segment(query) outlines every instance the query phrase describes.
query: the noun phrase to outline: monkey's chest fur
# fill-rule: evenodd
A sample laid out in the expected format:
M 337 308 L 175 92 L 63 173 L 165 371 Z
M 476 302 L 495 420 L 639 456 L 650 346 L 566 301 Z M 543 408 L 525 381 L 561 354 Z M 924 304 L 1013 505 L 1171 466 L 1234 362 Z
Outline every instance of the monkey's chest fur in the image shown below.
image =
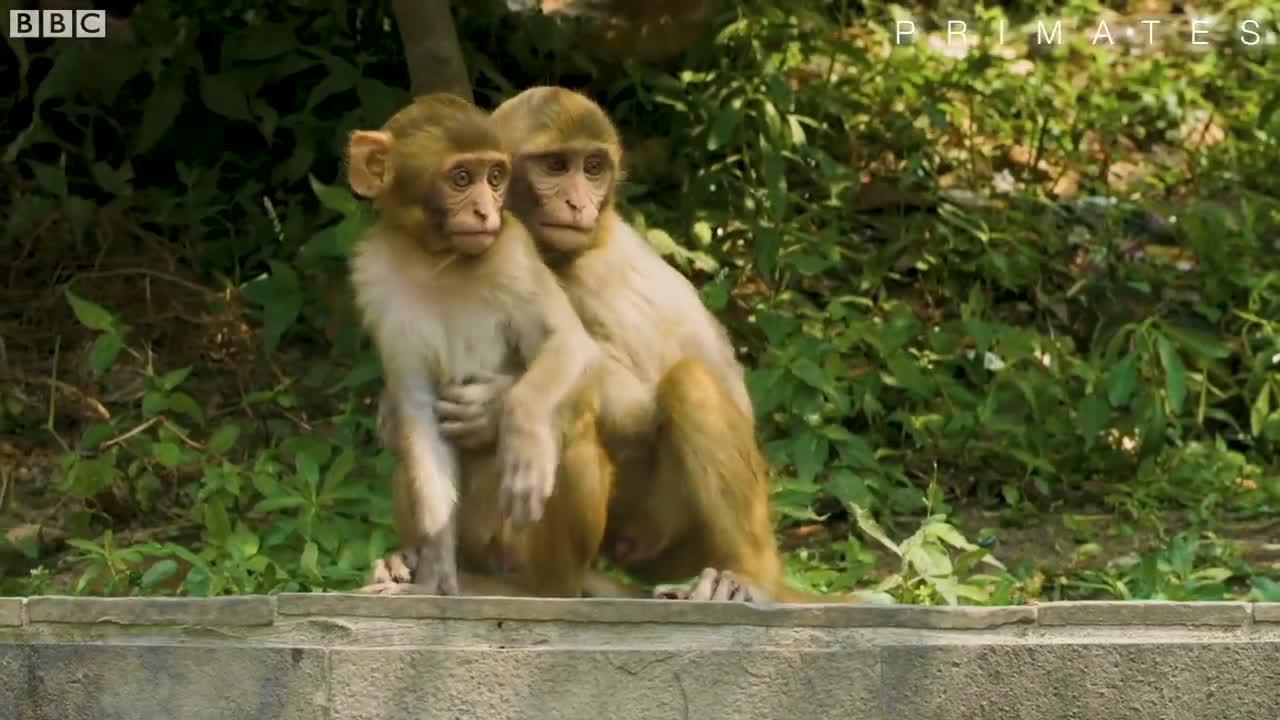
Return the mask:
M 400 356 L 414 358 L 415 369 L 430 378 L 435 387 L 462 381 L 475 372 L 518 373 L 525 364 L 515 347 L 513 327 L 520 322 L 519 312 L 534 305 L 529 300 L 532 290 L 521 283 L 501 283 L 472 276 L 484 268 L 473 270 L 458 267 L 438 269 L 426 263 L 393 257 L 378 245 L 363 247 L 354 264 L 358 300 L 365 322 L 382 347 L 398 347 Z

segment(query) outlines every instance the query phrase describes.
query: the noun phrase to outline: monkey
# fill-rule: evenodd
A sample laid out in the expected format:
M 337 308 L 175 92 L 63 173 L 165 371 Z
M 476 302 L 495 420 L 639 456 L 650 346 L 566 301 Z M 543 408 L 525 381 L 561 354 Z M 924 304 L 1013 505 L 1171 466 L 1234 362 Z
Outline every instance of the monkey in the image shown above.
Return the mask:
M 805 602 L 846 601 L 846 596 L 811 595 L 787 587 L 769 508 L 769 471 L 755 437 L 754 414 L 744 377 L 727 332 L 702 302 L 695 288 L 623 220 L 613 207 L 614 188 L 622 177 L 622 147 L 617 130 L 602 108 L 584 95 L 560 87 L 534 87 L 502 103 L 491 115 L 513 157 L 513 175 L 505 206 L 526 225 L 585 326 L 602 349 L 600 425 L 616 474 L 602 551 L 638 579 L 650 583 L 697 576 L 692 583 L 655 585 L 653 596 L 676 599 Z M 446 384 L 437 407 L 452 439 L 475 443 L 496 431 L 489 406 L 507 392 L 504 380 Z
M 601 542 L 611 481 L 609 459 L 597 434 L 595 380 L 601 353 L 539 255 L 527 228 L 503 208 L 511 164 L 489 115 L 462 98 L 442 93 L 418 97 L 377 130 L 354 130 L 348 142 L 347 181 L 355 193 L 372 201 L 377 217 L 352 252 L 351 277 L 357 309 L 381 359 L 394 418 L 383 431 L 394 435 L 393 516 L 401 551 L 377 562 L 370 592 L 459 594 L 459 567 L 483 574 L 503 563 L 513 563 L 514 586 L 533 593 L 576 595 Z M 489 406 L 493 440 L 485 446 L 447 441 L 435 406 L 442 387 L 461 382 L 503 376 L 503 399 Z

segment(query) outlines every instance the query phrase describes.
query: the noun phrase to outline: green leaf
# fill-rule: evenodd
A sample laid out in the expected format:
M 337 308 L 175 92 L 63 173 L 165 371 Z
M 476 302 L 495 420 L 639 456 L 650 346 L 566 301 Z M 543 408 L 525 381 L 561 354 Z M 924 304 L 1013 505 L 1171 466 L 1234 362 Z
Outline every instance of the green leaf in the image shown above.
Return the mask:
M 828 493 L 846 505 L 869 506 L 874 500 L 866 480 L 861 476 L 847 468 L 838 468 L 833 470 L 825 485 Z
M 363 211 L 362 202 L 344 186 L 338 185 L 326 185 L 318 180 L 314 175 L 308 173 L 307 177 L 313 192 L 322 205 L 347 217 L 359 214 Z
M 169 130 L 178 116 L 185 101 L 185 93 L 184 89 L 187 67 L 180 70 L 171 69 L 162 74 L 143 106 L 142 115 L 134 141 L 134 154 L 140 155 L 150 150 Z
M 1162 323 L 1163 330 L 1177 341 L 1179 345 L 1187 348 L 1197 355 L 1205 358 L 1224 359 L 1231 355 L 1231 349 L 1217 338 L 1212 335 L 1200 330 L 1176 326 L 1166 323 Z
M 1156 345 L 1165 371 L 1166 391 L 1170 404 L 1175 414 L 1180 414 L 1184 406 L 1187 391 L 1185 367 L 1179 354 L 1168 338 L 1163 335 L 1158 335 Z
M 713 151 L 728 144 L 732 141 L 734 132 L 738 126 L 743 116 L 739 108 L 732 103 L 726 103 L 719 109 L 708 134 L 707 149 Z
M 356 456 L 351 447 L 346 447 L 332 463 L 325 475 L 323 488 L 326 493 L 332 492 L 344 482 L 355 466 Z
M 204 504 L 204 522 L 212 541 L 218 544 L 223 544 L 231 535 L 231 524 L 224 505 L 211 501 Z
M 347 388 L 358 387 L 378 379 L 382 373 L 381 365 L 375 356 L 368 356 L 352 367 L 339 384 L 339 388 Z
M 126 160 L 119 168 L 113 168 L 105 162 L 96 162 L 90 167 L 90 172 L 98 186 L 110 194 L 120 196 L 126 196 L 132 193 L 132 187 L 129 182 L 133 176 L 133 172 L 130 161 Z
M 168 399 L 163 393 L 154 390 L 145 392 L 143 397 L 142 408 L 144 417 L 152 417 L 167 410 L 169 406 Z
M 277 497 L 267 498 L 254 505 L 253 511 L 256 513 L 267 513 L 274 512 L 285 509 L 291 509 L 301 507 L 307 504 L 306 499 L 298 496 L 279 496 Z
M 1130 401 L 1137 384 L 1137 355 L 1131 351 L 1109 371 L 1106 382 L 1106 388 L 1109 402 L 1114 407 L 1122 407 Z
M 824 391 L 830 387 L 830 380 L 819 366 L 811 359 L 807 357 L 800 357 L 791 363 L 790 368 L 791 373 L 807 384 L 816 389 Z
M 157 382 L 162 389 L 166 391 L 170 391 L 179 386 L 190 374 L 192 370 L 192 366 L 187 366 L 167 373 L 159 378 Z
M 908 353 L 899 351 L 888 355 L 884 359 L 895 384 L 916 395 L 923 397 L 931 394 L 932 383 L 925 375 L 921 373 L 916 362 Z
M 165 559 L 157 562 L 148 569 L 139 580 L 140 587 L 144 589 L 149 589 L 154 587 L 175 574 L 178 568 L 176 561 L 172 559 Z
M 821 471 L 826 462 L 829 451 L 829 441 L 807 428 L 798 429 L 792 436 L 791 452 L 798 479 L 803 482 L 811 481 L 817 473 Z
M 122 337 L 114 332 L 107 332 L 98 336 L 92 344 L 89 357 L 90 367 L 95 374 L 99 375 L 112 365 L 125 345 Z
M 249 109 L 248 99 L 239 83 L 232 78 L 225 74 L 210 74 L 203 77 L 200 91 L 202 100 L 207 108 L 216 113 L 232 119 L 251 121 L 253 119 Z
M 181 450 L 175 443 L 166 441 L 154 443 L 151 448 L 151 453 L 153 458 L 162 465 L 171 469 L 176 468 L 181 462 Z
M 53 54 L 53 64 L 36 90 L 33 100 L 34 107 L 37 112 L 46 101 L 52 99 L 71 100 L 79 89 L 83 72 L 83 45 L 74 41 L 61 44 Z
M 902 549 L 890 539 L 871 514 L 860 505 L 854 505 L 852 508 L 855 520 L 859 528 L 865 533 L 882 544 L 896 554 L 902 557 Z
M 105 308 L 79 296 L 67 288 L 64 293 L 74 313 L 81 324 L 90 329 L 105 332 L 113 332 L 115 328 L 115 319 Z
M 236 60 L 257 61 L 266 60 L 288 52 L 297 46 L 292 30 L 288 25 L 277 23 L 251 26 L 225 36 L 222 48 L 223 67 Z
M 298 453 L 295 457 L 295 465 L 299 474 L 313 493 L 315 493 L 319 485 L 320 479 L 320 474 L 318 466 L 315 460 L 310 453 L 304 451 Z
M 1270 404 L 1271 386 L 1269 382 L 1263 384 L 1261 389 L 1251 407 L 1250 418 L 1251 434 L 1255 437 L 1261 436 L 1265 423 L 1270 411 Z
M 977 547 L 963 536 L 954 526 L 944 522 L 931 522 L 924 527 L 927 538 L 928 537 L 940 540 L 958 549 L 965 550 L 971 550 Z
M 190 418 L 196 423 L 202 425 L 204 422 L 203 412 L 196 402 L 190 395 L 180 392 L 176 392 L 169 396 L 168 401 L 168 405 L 169 409 L 175 412 L 183 414 Z
M 239 425 L 232 423 L 228 423 L 219 427 L 212 435 L 208 441 L 208 447 L 214 452 L 218 454 L 226 454 L 234 445 L 241 431 Z
M 262 307 L 264 316 L 263 330 L 265 346 L 268 351 L 274 351 L 283 335 L 296 320 L 300 313 L 303 301 L 299 278 L 296 271 L 289 264 L 274 260 L 269 260 L 270 273 L 256 278 L 244 286 L 244 293 L 248 298 Z
M 319 546 L 314 542 L 308 542 L 305 547 L 301 556 L 300 567 L 310 578 L 319 580 L 321 577 L 318 566 L 318 562 Z
M 47 165 L 40 163 L 29 163 L 32 172 L 36 177 L 36 183 L 41 189 L 53 196 L 63 199 L 67 196 L 67 174 L 60 165 Z
M 1097 392 L 1090 394 L 1082 399 L 1077 408 L 1081 431 L 1084 437 L 1085 449 L 1089 451 L 1095 444 L 1099 433 L 1107 427 L 1111 411 L 1107 403 Z

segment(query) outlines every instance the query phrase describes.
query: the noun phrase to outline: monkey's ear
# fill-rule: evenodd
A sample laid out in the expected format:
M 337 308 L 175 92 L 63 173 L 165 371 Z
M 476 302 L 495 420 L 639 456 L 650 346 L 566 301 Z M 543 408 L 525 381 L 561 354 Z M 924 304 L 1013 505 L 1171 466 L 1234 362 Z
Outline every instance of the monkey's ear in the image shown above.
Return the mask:
M 374 198 L 381 194 L 391 183 L 393 171 L 389 157 L 393 139 L 390 133 L 383 131 L 356 130 L 352 132 L 349 138 L 347 172 L 349 185 L 355 193 L 367 198 Z

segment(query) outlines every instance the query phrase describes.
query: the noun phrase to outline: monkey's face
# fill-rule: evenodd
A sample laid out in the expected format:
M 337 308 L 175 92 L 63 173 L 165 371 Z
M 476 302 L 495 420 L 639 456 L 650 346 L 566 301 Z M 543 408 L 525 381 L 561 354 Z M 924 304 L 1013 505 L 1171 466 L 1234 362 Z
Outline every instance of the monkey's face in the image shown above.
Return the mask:
M 518 190 L 512 193 L 511 208 L 525 223 L 538 242 L 560 252 L 574 252 L 588 246 L 611 192 L 616 172 L 607 149 L 601 146 L 567 146 L 547 152 L 522 156 L 518 163 Z
M 449 159 L 437 177 L 431 195 L 429 216 L 453 250 L 468 255 L 478 255 L 489 249 L 501 229 L 501 213 L 510 171 L 506 156 L 498 153 L 475 153 L 466 155 L 456 155 Z

